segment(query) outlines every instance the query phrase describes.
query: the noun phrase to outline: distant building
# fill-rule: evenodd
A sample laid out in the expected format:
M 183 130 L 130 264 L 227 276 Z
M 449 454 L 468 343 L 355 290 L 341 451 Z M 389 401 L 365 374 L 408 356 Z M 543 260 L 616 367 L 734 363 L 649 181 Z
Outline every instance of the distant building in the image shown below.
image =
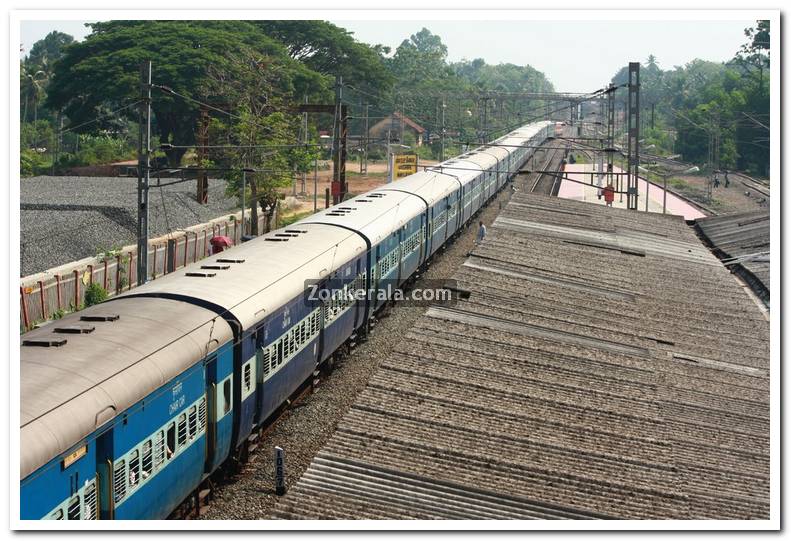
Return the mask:
M 388 130 L 390 130 L 392 140 L 401 140 L 403 133 L 410 132 L 414 134 L 417 146 L 422 146 L 424 137 L 427 130 L 405 115 L 395 111 L 392 115 L 389 115 L 370 127 L 368 136 L 372 139 L 386 139 Z

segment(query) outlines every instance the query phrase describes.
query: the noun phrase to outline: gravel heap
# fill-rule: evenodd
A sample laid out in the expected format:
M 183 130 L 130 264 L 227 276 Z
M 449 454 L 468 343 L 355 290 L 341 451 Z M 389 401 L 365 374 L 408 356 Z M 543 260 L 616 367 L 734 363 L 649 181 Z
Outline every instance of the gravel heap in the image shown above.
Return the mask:
M 40 176 L 22 179 L 20 188 L 21 274 L 25 276 L 94 255 L 101 251 L 135 243 L 137 236 L 137 179 L 124 177 L 92 177 Z M 209 204 L 200 206 L 195 199 L 196 181 L 185 182 L 162 188 L 151 188 L 149 195 L 149 221 L 151 238 L 211 220 L 238 209 L 237 200 L 225 198 L 225 181 L 221 179 L 209 179 Z M 177 179 L 162 179 L 163 184 Z
M 284 448 L 287 486 L 294 485 L 306 470 L 317 453 L 331 437 L 338 423 L 350 408 L 375 372 L 381 360 L 393 355 L 396 345 L 424 312 L 426 307 L 395 305 L 388 315 L 380 320 L 366 342 L 354 349 L 348 357 L 336 365 L 330 377 L 322 381 L 316 392 L 288 410 L 259 442 L 259 449 L 233 481 L 215 486 L 214 499 L 203 519 L 231 520 L 244 519 L 251 520 L 269 518 L 278 499 L 274 491 L 274 446 Z M 500 204 L 506 202 L 512 194 L 507 186 L 499 195 L 444 252 L 435 257 L 428 271 L 416 282 L 415 287 L 420 287 L 423 280 L 443 280 L 452 276 L 473 249 L 479 219 L 489 226 L 500 211 Z M 515 186 L 521 187 L 518 178 Z

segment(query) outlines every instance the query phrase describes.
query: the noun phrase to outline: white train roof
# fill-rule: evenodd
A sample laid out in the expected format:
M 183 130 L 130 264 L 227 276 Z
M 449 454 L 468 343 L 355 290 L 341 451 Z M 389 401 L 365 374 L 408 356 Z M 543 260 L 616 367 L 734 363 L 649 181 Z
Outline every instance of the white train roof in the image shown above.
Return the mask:
M 350 199 L 312 215 L 298 222 L 299 225 L 316 223 L 335 224 L 361 233 L 375 245 L 406 224 L 415 217 L 425 212 L 426 205 L 421 198 L 414 194 L 393 190 L 399 183 L 388 184 L 390 190 L 376 189 Z
M 269 233 L 199 261 L 134 289 L 120 297 L 147 295 L 175 295 L 199 299 L 227 310 L 247 329 L 304 291 L 306 282 L 327 276 L 339 267 L 366 251 L 366 244 L 355 232 L 332 226 L 299 222 L 290 226 Z
M 23 335 L 21 341 L 32 341 L 43 345 L 22 345 L 20 354 L 20 474 L 23 479 L 56 456 L 67 451 L 91 433 L 146 396 L 171 380 L 231 338 L 233 333 L 227 323 L 210 310 L 168 299 L 126 298 L 90 307 Z M 80 318 L 118 316 L 114 321 L 84 321 Z M 67 341 L 59 346 L 52 344 L 63 340 Z
M 442 199 L 459 188 L 459 182 L 453 177 L 457 176 L 455 172 L 443 173 L 436 169 L 432 168 L 409 176 L 390 184 L 386 184 L 380 187 L 377 191 L 387 191 L 402 190 L 407 191 L 421 197 L 431 206 L 437 201 Z

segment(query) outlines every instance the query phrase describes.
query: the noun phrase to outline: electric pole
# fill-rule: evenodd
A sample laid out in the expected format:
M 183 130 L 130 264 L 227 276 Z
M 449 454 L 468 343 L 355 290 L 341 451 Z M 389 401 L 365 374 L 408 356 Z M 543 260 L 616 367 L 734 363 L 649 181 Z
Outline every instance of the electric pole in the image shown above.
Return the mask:
M 305 145 L 305 150 L 307 150 L 308 138 L 308 116 L 307 112 L 303 112 L 302 124 L 303 142 Z M 301 191 L 300 193 L 304 195 L 306 192 L 306 179 L 307 173 L 305 167 L 301 175 Z M 308 102 L 308 97 L 306 94 L 304 97 L 304 103 L 307 104 Z
M 615 89 L 614 84 L 610 83 L 607 90 L 607 174 L 607 184 L 612 184 L 613 182 L 614 150 L 615 138 Z
M 631 210 L 637 210 L 638 196 L 638 181 L 640 122 L 640 62 L 629 62 L 627 125 L 627 208 Z
M 443 97 L 441 104 L 441 143 L 440 162 L 442 162 L 446 159 L 444 157 L 445 155 L 445 113 L 446 105 Z
M 336 204 L 342 201 L 345 193 L 345 177 L 346 127 L 345 108 L 342 104 L 342 90 L 343 84 L 341 76 L 337 76 L 335 88 L 335 113 L 334 126 L 333 149 L 333 182 L 337 191 L 337 195 L 333 193 L 333 203 Z
M 152 64 L 150 60 L 143 62 L 140 67 L 141 89 L 141 103 L 139 111 L 138 177 L 138 188 L 137 269 L 137 285 L 144 285 L 147 280 L 148 257 L 149 215 L 148 201 L 150 166 L 151 98 Z
M 369 146 L 369 109 L 370 105 L 366 103 L 364 107 L 365 108 L 364 127 L 364 133 L 363 138 L 364 142 L 363 149 L 363 156 L 361 160 L 361 174 L 367 174 L 367 161 Z

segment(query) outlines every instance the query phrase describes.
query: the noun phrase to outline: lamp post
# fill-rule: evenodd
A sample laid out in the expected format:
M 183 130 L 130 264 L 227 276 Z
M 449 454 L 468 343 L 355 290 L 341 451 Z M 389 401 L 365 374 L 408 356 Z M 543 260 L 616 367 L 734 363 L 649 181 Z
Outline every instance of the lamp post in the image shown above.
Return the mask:
M 641 166 L 637 168 L 646 173 L 654 173 L 662 177 L 663 181 L 663 214 L 666 214 L 667 190 L 667 182 L 669 177 L 679 174 L 686 174 L 698 172 L 699 168 L 695 166 L 689 168 L 681 171 L 651 171 Z M 648 185 L 648 178 L 645 179 Z

